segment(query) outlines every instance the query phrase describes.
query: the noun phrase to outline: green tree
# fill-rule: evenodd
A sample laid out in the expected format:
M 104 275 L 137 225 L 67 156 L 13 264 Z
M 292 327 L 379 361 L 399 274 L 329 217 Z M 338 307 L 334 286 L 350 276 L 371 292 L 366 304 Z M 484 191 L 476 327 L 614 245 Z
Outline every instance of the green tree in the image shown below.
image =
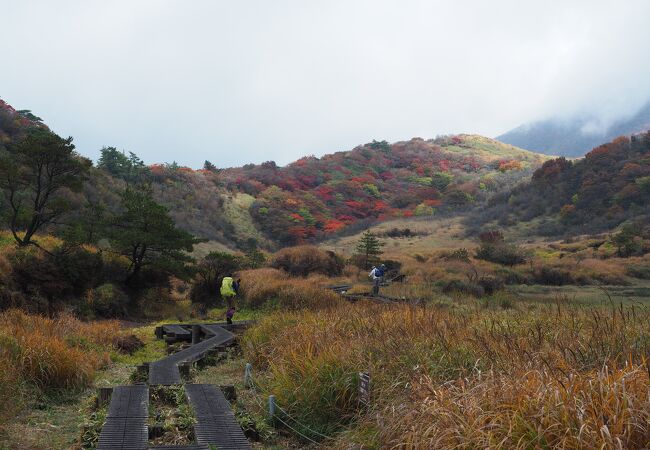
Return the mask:
M 130 164 L 129 159 L 124 153 L 119 151 L 114 147 L 103 147 L 101 150 L 101 155 L 96 166 L 99 168 L 107 171 L 112 175 L 117 178 L 125 179 L 128 176 Z
M 188 233 L 177 228 L 168 213 L 168 209 L 154 201 L 150 187 L 145 187 L 138 189 L 128 187 L 122 194 L 122 213 L 111 219 L 111 246 L 115 252 L 128 258 L 130 265 L 127 277 L 125 281 L 127 285 L 135 285 L 144 267 L 151 267 L 176 276 L 183 276 L 186 272 L 186 264 L 193 259 L 187 255 L 193 250 L 193 245 L 201 241 Z
M 620 257 L 628 257 L 642 252 L 642 244 L 643 240 L 640 236 L 641 232 L 640 227 L 633 224 L 626 224 L 621 229 L 621 231 L 612 236 L 611 239 L 614 244 L 617 248 L 617 255 Z
M 453 180 L 454 176 L 451 174 L 444 172 L 437 172 L 431 175 L 431 185 L 435 187 L 440 191 L 444 191 L 449 185 Z
M 34 240 L 34 235 L 49 225 L 56 223 L 73 208 L 68 196 L 69 192 L 79 192 L 82 188 L 84 179 L 91 165 L 90 160 L 80 157 L 74 150 L 71 137 L 64 139 L 43 129 L 30 132 L 25 138 L 10 146 L 0 154 L 0 184 L 7 207 L 3 208 L 2 217 L 7 224 L 19 246 L 38 245 Z
M 357 244 L 355 255 L 361 266 L 366 270 L 379 261 L 379 256 L 384 252 L 380 249 L 383 245 L 375 235 L 370 230 L 366 230 Z
M 129 156 L 113 147 L 104 147 L 101 151 L 101 156 L 96 167 L 105 170 L 115 177 L 122 179 L 130 183 L 134 183 L 142 180 L 143 176 L 147 173 L 148 169 L 140 158 L 134 152 L 129 152 Z
M 245 242 L 240 245 L 245 254 L 243 263 L 242 267 L 245 267 L 251 269 L 256 269 L 262 267 L 266 262 L 266 257 L 263 252 L 259 250 L 257 241 L 254 237 L 249 237 Z
M 209 160 L 205 160 L 204 164 L 203 169 L 214 173 L 218 172 L 218 168 L 211 162 Z

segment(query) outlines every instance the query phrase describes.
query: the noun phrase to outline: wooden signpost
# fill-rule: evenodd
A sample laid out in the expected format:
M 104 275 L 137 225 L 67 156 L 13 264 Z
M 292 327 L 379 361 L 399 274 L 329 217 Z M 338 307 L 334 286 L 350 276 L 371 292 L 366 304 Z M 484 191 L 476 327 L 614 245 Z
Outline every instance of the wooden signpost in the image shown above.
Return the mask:
M 359 376 L 358 399 L 359 407 L 367 408 L 370 404 L 370 374 L 367 372 L 359 372 Z

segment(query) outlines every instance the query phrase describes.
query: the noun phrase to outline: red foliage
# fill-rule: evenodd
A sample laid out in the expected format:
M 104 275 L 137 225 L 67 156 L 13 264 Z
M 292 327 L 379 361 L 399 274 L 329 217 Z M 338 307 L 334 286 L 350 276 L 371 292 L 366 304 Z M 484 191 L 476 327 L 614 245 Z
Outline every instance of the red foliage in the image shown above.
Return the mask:
M 349 207 L 355 209 L 365 209 L 365 205 L 362 203 L 358 201 L 352 200 L 348 200 L 344 203 Z
M 498 163 L 498 170 L 502 172 L 505 172 L 511 170 L 520 170 L 522 169 L 522 165 L 520 161 L 516 160 L 503 160 Z
M 341 221 L 333 219 L 331 219 L 326 221 L 323 228 L 326 233 L 334 233 L 340 230 L 345 227 L 345 223 Z
M 152 174 L 156 175 L 160 175 L 164 174 L 166 170 L 164 165 L 160 164 L 152 164 L 154 165 L 150 165 L 149 168 Z

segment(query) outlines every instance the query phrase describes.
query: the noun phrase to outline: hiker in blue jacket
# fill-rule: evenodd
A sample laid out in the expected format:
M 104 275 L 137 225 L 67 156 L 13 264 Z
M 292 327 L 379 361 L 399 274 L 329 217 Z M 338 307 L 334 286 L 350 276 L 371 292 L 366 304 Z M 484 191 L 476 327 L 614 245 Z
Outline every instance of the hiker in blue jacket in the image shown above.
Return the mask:
M 379 289 L 385 275 L 386 269 L 386 265 L 382 264 L 378 267 L 374 266 L 369 274 L 373 281 L 372 295 L 376 297 L 379 293 Z

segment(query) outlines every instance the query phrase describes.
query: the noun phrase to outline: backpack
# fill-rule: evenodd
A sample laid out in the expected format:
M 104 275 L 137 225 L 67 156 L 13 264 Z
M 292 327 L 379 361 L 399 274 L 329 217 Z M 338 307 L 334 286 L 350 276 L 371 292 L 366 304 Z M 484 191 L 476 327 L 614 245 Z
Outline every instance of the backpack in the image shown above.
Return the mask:
M 237 294 L 233 288 L 233 278 L 231 277 L 224 277 L 222 283 L 220 291 L 220 293 L 223 298 L 233 297 Z
M 384 269 L 378 267 L 378 268 L 375 269 L 375 277 L 383 277 L 384 275 Z

